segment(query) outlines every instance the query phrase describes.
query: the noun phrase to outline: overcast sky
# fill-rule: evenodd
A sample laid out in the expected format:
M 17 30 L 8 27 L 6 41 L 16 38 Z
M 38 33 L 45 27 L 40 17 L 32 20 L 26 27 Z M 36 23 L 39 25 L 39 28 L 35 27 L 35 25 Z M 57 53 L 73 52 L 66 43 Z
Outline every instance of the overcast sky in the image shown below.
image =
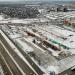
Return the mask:
M 0 1 L 36 1 L 36 0 L 0 0 Z M 48 0 L 48 1 L 75 1 L 75 0 Z M 46 0 L 39 0 L 39 1 L 46 1 Z M 37 1 L 38 1 L 38 0 Z
M 1 1 L 22 1 L 20 0 L 0 0 Z

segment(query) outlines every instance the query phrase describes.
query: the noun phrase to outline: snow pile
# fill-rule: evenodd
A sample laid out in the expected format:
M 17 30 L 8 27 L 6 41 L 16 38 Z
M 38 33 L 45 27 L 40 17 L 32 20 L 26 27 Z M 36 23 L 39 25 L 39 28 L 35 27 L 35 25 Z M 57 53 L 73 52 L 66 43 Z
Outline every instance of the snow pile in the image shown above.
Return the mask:
M 17 34 L 13 35 L 9 35 L 10 38 L 14 39 L 22 37 L 20 34 Z
M 0 15 L 0 20 L 3 20 L 4 19 L 3 15 Z
M 52 52 L 52 55 L 58 57 L 58 53 L 50 48 L 47 49 Z
M 31 47 L 26 43 L 25 42 L 25 41 L 20 40 L 22 39 L 16 39 L 16 41 L 24 51 L 31 52 L 33 52 L 33 48 Z
M 50 72 L 55 72 L 53 73 L 58 74 L 58 67 L 56 66 L 48 66 L 47 70 L 49 75 L 50 75 Z
M 4 73 L 1 66 L 0 67 L 0 75 L 4 75 Z

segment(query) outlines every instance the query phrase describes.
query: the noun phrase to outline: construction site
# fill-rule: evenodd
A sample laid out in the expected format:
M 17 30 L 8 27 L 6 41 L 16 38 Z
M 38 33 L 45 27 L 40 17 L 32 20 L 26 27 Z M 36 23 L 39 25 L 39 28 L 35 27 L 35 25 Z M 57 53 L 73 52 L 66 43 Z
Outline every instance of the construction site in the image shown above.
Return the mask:
M 9 18 L 5 19 L 4 16 L 6 15 L 2 14 L 0 16 L 0 65 L 3 65 L 0 67 L 1 71 L 1 75 L 75 75 L 75 11 L 65 12 L 61 12 L 63 11 L 57 12 L 51 11 L 50 13 L 44 14 L 44 10 L 43 12 L 42 9 L 39 9 L 41 15 L 40 17 L 32 18 L 23 19 L 13 18 Z

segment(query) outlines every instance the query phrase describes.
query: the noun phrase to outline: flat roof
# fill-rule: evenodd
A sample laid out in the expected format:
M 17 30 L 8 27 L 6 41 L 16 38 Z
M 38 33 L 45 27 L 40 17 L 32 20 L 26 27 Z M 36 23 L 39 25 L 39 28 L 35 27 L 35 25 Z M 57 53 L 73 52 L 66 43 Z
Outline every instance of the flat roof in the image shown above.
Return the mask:
M 37 27 L 39 32 L 43 32 L 42 33 L 45 37 L 46 35 L 48 39 L 51 39 L 57 41 L 57 42 L 62 44 L 70 48 L 75 48 L 75 32 L 70 31 L 62 28 L 54 25 L 55 26 L 51 25 L 49 26 L 44 28 L 43 26 L 43 28 L 39 27 L 40 28 Z M 67 39 L 62 39 L 65 38 Z

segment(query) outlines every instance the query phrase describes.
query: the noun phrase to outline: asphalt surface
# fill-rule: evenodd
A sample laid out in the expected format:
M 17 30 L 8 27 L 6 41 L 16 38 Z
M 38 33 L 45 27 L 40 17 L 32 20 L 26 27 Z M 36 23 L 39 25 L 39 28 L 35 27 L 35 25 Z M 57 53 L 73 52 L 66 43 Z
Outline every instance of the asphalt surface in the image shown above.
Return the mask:
M 24 75 L 26 74 L 27 75 L 36 75 L 30 67 L 20 58 L 8 44 L 5 39 L 1 36 L 1 33 L 0 35 L 0 39 L 1 41 L 9 52 L 14 59 L 23 71 L 25 74 Z M 8 65 L 13 73 L 13 75 L 23 75 L 17 67 L 14 63 L 11 58 L 8 54 L 5 49 L 0 42 L 0 51 L 1 53 L 5 59 Z
M 8 67 L 9 65 L 14 75 L 22 75 L 14 63 L 5 50 L 4 48 L 0 43 L 0 51 L 2 55 L 5 59 L 8 65 Z M 11 74 L 11 73 L 10 72 L 10 74 Z
M 13 40 L 8 37 L 18 49 L 26 59 L 33 68 L 37 73 L 39 75 L 43 75 L 44 73 L 34 62 L 27 53 L 23 52 L 25 51 L 21 49 L 23 48 L 21 48 L 14 42 L 13 41 Z M 4 33 L 5 33 L 5 32 L 4 31 Z M 7 35 L 7 34 L 6 33 L 6 35 Z

